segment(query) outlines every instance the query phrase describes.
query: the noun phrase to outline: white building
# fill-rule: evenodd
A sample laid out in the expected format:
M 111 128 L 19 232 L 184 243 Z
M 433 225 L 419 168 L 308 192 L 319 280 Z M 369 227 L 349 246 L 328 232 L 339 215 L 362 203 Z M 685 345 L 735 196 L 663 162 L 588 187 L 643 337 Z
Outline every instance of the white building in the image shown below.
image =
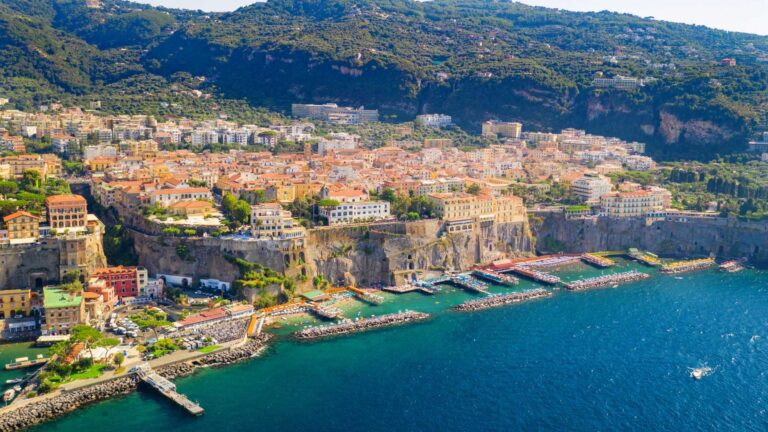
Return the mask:
M 279 203 L 267 203 L 251 207 L 251 226 L 253 236 L 262 239 L 276 239 L 281 240 L 302 238 L 306 236 L 306 230 L 293 219 L 290 211 L 284 210 Z
M 117 156 L 117 147 L 110 145 L 105 145 L 101 144 L 99 145 L 86 146 L 83 150 L 83 159 L 87 160 L 91 160 L 95 158 L 108 157 L 113 157 Z
M 418 126 L 427 127 L 442 128 L 446 128 L 452 126 L 452 117 L 448 115 L 440 114 L 424 114 L 422 115 L 417 115 L 415 121 Z
M 363 202 L 351 202 L 341 203 L 336 206 L 326 206 L 320 208 L 320 216 L 325 217 L 330 225 L 337 225 L 349 223 L 373 221 L 387 219 L 391 218 L 390 211 L 390 203 L 386 201 L 365 201 Z
M 155 190 L 150 193 L 150 204 L 160 204 L 164 206 L 167 206 L 176 202 L 187 201 L 212 200 L 212 195 L 208 188 L 197 188 L 189 187 L 187 188 L 176 188 Z
M 609 193 L 612 188 L 610 181 L 601 176 L 595 176 L 585 175 L 572 183 L 572 190 L 574 195 L 587 202 L 600 200 L 598 199 L 604 195 Z

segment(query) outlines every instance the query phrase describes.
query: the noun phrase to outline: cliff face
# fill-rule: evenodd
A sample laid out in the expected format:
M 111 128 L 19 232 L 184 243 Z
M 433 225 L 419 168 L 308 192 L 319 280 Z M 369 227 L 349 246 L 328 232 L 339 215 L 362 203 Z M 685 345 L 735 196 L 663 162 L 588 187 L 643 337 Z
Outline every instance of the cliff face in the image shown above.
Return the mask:
M 560 213 L 545 214 L 542 222 L 536 223 L 534 228 L 537 239 L 537 248 L 539 253 L 549 253 L 563 251 L 578 252 L 616 250 L 622 250 L 632 247 L 643 249 L 665 256 L 683 258 L 714 254 L 720 258 L 736 258 L 747 257 L 753 264 L 765 267 L 768 263 L 768 224 L 717 218 L 705 218 L 683 221 L 659 221 L 647 226 L 643 220 L 597 218 L 568 220 Z
M 41 288 L 46 285 L 58 282 L 62 274 L 68 270 L 78 268 L 87 276 L 95 269 L 108 265 L 103 250 L 101 234 L 92 234 L 74 239 L 60 238 L 47 238 L 38 243 L 29 245 L 7 246 L 0 247 L 0 289 L 23 288 Z M 77 263 L 68 266 L 67 263 Z
M 533 253 L 533 242 L 527 222 L 492 225 L 462 234 L 442 235 L 438 220 L 376 224 L 371 227 L 330 227 L 310 231 L 304 248 L 289 249 L 274 242 L 248 242 L 206 238 L 193 239 L 163 238 L 131 232 L 140 264 L 148 268 L 150 274 L 161 273 L 181 274 L 198 278 L 213 278 L 230 281 L 237 277 L 239 271 L 223 257 L 230 254 L 260 264 L 291 276 L 307 275 L 306 289 L 315 275 L 322 275 L 330 281 L 340 284 L 355 284 L 359 286 L 399 283 L 406 279 L 432 271 L 443 269 L 465 270 L 476 264 L 488 262 L 506 255 L 525 255 Z M 186 248 L 188 254 L 178 254 Z

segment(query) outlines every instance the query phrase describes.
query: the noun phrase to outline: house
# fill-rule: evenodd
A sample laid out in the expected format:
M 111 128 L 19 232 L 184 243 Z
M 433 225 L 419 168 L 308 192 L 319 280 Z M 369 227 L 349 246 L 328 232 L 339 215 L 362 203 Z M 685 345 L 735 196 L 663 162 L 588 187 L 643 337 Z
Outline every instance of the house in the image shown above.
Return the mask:
M 168 206 L 173 203 L 183 201 L 188 201 L 211 200 L 212 196 L 210 189 L 206 188 L 193 187 L 183 188 L 161 189 L 150 192 L 149 199 L 151 205 L 159 204 L 163 206 Z
M 24 211 L 18 211 L 2 218 L 5 224 L 8 232 L 7 237 L 11 244 L 18 243 L 33 242 L 38 239 L 40 230 L 40 218 Z
M 214 211 L 213 205 L 208 201 L 194 200 L 196 201 L 182 201 L 173 203 L 168 207 L 171 212 L 177 215 L 186 217 L 195 216 L 204 216 L 213 213 Z
M 27 316 L 30 314 L 31 306 L 31 291 L 28 289 L 10 289 L 8 290 L 0 290 L 0 319 L 5 319 L 14 317 L 20 315 Z

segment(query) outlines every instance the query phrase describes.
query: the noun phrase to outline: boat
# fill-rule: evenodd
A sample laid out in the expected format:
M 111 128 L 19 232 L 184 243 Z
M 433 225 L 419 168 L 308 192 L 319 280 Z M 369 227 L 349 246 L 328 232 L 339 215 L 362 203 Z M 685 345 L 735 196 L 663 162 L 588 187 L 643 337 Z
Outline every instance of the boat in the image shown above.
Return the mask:
M 15 396 L 16 394 L 16 391 L 12 389 L 9 389 L 5 391 L 3 395 L 3 402 L 9 403 Z
M 16 358 L 14 362 L 6 364 L 5 367 L 6 370 L 14 370 L 19 369 L 41 365 L 47 362 L 48 358 L 44 358 L 42 354 L 38 354 L 35 359 L 31 360 L 27 357 Z
M 22 378 L 15 378 L 17 379 L 12 379 L 6 380 L 5 384 L 8 385 L 13 385 L 18 384 L 24 381 L 24 379 Z
M 731 273 L 738 272 L 744 269 L 744 267 L 741 260 L 729 260 L 724 262 L 719 265 L 719 270 L 725 272 Z
M 712 372 L 712 368 L 704 366 L 706 367 L 692 368 L 690 374 L 690 375 L 693 379 L 698 380 L 699 380 L 708 375 Z

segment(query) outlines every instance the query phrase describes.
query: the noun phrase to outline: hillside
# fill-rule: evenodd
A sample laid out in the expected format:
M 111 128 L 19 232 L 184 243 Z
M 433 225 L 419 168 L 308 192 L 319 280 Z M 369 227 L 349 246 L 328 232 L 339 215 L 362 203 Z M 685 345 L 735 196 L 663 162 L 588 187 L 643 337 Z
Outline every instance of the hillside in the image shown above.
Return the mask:
M 4 82 L 13 84 L 9 91 L 14 95 L 38 82 L 46 98 L 56 94 L 82 95 L 88 93 L 130 101 L 112 105 L 113 109 L 146 109 L 147 104 L 173 95 L 167 89 L 194 85 L 221 98 L 247 99 L 252 105 L 286 111 L 293 102 L 327 102 L 374 107 L 402 121 L 422 112 L 451 113 L 463 126 L 476 131 L 483 119 L 520 120 L 530 129 L 586 128 L 590 131 L 648 142 L 656 156 L 702 158 L 743 149 L 747 138 L 764 125 L 768 99 L 768 38 L 645 19 L 617 13 L 575 13 L 501 1 L 441 0 L 422 3 L 408 0 L 272 0 L 223 15 L 162 9 L 113 0 L 103 0 L 98 8 L 86 8 L 84 0 L 6 0 L 0 10 L 0 43 Z M 590 83 L 598 70 L 608 76 L 655 77 L 654 83 L 633 91 L 595 89 Z M 735 58 L 738 66 L 721 66 L 721 58 Z

